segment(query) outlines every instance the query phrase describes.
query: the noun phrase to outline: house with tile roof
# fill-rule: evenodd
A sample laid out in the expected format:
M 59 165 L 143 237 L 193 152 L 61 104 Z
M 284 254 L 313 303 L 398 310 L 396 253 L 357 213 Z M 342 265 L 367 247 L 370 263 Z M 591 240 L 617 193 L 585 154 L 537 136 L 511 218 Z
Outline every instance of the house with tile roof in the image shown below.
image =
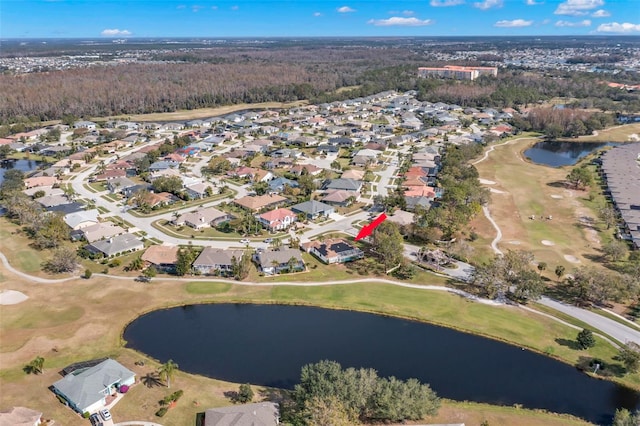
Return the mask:
M 158 271 L 167 272 L 174 272 L 178 258 L 178 253 L 179 249 L 177 246 L 169 245 L 152 245 L 142 254 L 141 259 L 149 266 L 153 265 Z
M 107 359 L 99 364 L 83 370 L 77 370 L 65 376 L 52 385 L 53 391 L 65 400 L 71 408 L 80 413 L 94 412 L 106 406 L 108 396 L 113 395 L 124 385 L 129 386 L 135 384 L 135 373 L 123 366 L 115 360 Z
M 259 222 L 266 228 L 271 231 L 278 231 L 287 229 L 297 221 L 297 214 L 291 210 L 286 208 L 279 208 L 274 210 L 266 212 L 257 216 Z
M 255 196 L 245 196 L 233 201 L 233 203 L 245 209 L 256 212 L 264 209 L 276 207 L 283 204 L 289 200 L 287 198 L 276 194 L 267 194 L 269 195 Z

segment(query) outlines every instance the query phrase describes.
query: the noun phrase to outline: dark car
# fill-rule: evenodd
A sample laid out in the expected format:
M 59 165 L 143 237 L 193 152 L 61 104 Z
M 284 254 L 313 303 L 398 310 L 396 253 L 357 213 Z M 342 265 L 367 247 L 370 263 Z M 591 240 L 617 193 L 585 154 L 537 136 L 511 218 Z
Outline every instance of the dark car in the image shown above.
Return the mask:
M 91 414 L 89 418 L 90 421 L 92 426 L 103 426 L 103 424 L 97 412 L 93 414 Z

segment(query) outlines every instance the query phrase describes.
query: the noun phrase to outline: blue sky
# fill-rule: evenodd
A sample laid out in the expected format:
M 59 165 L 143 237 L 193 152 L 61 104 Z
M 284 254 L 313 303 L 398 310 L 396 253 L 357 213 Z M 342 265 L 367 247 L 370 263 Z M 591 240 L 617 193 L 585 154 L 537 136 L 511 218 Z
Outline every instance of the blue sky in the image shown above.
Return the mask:
M 0 38 L 71 37 L 226 37 L 315 36 L 455 36 L 488 35 L 550 35 L 627 34 L 640 35 L 640 0 L 411 0 L 407 1 L 373 0 L 363 1 L 335 0 L 189 0 L 0 0 Z

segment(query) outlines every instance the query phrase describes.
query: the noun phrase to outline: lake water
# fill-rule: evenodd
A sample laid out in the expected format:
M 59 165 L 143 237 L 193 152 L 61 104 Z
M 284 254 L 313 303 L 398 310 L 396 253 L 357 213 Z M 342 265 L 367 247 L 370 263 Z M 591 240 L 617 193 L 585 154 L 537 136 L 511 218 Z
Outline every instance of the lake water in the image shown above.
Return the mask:
M 618 144 L 614 143 L 594 143 L 572 142 L 545 141 L 536 143 L 530 148 L 524 151 L 524 155 L 534 163 L 554 167 L 574 165 L 582 158 L 598 149 L 608 146 L 614 146 Z
M 26 174 L 31 171 L 36 170 L 41 163 L 36 161 L 30 160 L 2 160 L 0 163 L 0 185 L 4 180 L 4 174 L 7 170 L 14 169 L 20 170 Z
M 128 346 L 164 362 L 172 358 L 183 371 L 239 383 L 249 383 L 290 389 L 298 382 L 301 366 L 324 359 L 339 361 L 345 367 L 375 368 L 381 376 L 395 376 L 402 379 L 414 377 L 430 385 L 441 397 L 503 405 L 521 404 L 530 408 L 540 408 L 559 413 L 569 413 L 600 424 L 609 424 L 615 409 L 621 407 L 635 409 L 640 401 L 638 393 L 610 382 L 591 378 L 573 367 L 521 348 L 454 330 L 422 323 L 364 313 L 297 306 L 230 304 L 194 305 L 151 312 L 137 319 L 126 328 L 124 336 Z

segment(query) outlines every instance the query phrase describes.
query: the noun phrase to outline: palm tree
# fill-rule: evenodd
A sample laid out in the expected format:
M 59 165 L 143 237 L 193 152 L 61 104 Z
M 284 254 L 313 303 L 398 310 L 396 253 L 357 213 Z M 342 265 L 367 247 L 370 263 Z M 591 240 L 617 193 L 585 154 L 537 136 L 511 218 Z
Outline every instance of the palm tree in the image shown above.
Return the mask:
M 174 362 L 174 361 L 170 359 L 166 363 L 162 364 L 158 370 L 158 372 L 161 378 L 167 382 L 167 388 L 170 388 L 170 381 L 174 374 L 178 369 L 178 364 Z
M 281 248 L 282 246 L 282 240 L 279 238 L 273 238 L 270 243 L 273 249 L 276 250 Z

